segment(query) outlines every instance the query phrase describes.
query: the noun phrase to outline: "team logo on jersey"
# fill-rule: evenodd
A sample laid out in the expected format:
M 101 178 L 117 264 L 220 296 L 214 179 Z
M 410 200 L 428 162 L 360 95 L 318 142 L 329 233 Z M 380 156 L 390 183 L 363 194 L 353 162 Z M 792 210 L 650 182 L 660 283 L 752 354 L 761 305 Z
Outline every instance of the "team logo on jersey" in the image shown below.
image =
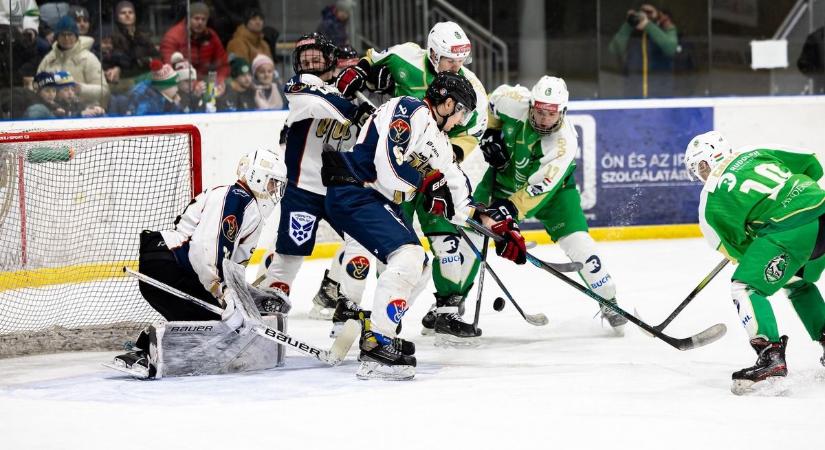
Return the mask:
M 403 299 L 395 299 L 390 301 L 386 309 L 387 315 L 393 323 L 400 323 L 401 319 L 408 308 L 407 302 Z
M 782 279 L 785 273 L 787 266 L 787 255 L 783 253 L 771 259 L 765 268 L 764 275 L 765 280 L 770 283 L 774 283 Z
M 308 241 L 312 235 L 316 219 L 314 215 L 304 212 L 291 212 L 290 217 L 289 234 L 291 239 L 299 246 Z
M 287 283 L 277 281 L 270 284 L 270 288 L 277 290 L 281 292 L 287 297 L 290 293 L 290 287 Z
M 391 141 L 397 144 L 402 145 L 409 141 L 411 128 L 409 122 L 403 119 L 397 119 L 391 123 L 389 127 L 389 137 Z
M 364 280 L 367 276 L 369 272 L 370 266 L 369 259 L 363 256 L 357 256 L 348 261 L 346 267 L 346 271 L 350 277 L 359 280 Z
M 222 223 L 222 232 L 224 237 L 231 242 L 234 242 L 237 237 L 239 229 L 237 219 L 235 215 L 230 215 L 225 217 Z
M 585 263 L 590 273 L 597 273 L 602 267 L 600 259 L 597 255 L 591 255 L 586 261 Z

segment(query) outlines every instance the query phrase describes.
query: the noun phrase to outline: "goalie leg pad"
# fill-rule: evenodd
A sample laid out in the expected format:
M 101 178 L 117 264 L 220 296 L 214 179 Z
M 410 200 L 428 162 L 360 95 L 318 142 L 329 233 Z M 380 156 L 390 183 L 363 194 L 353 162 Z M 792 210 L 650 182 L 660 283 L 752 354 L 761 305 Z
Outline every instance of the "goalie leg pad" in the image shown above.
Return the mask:
M 425 261 L 425 252 L 420 245 L 407 244 L 400 247 L 388 256 L 386 267 L 379 277 L 374 296 L 374 303 L 371 318 L 374 330 L 387 337 L 392 338 L 396 336 L 396 329 L 404 314 L 412 304 L 414 299 L 411 295 L 422 274 Z
M 601 258 L 597 251 L 595 242 L 587 232 L 577 231 L 559 239 L 558 243 L 563 250 L 570 259 L 575 262 L 580 262 L 584 267 L 579 273 L 581 277 L 585 280 L 589 288 L 602 297 L 609 300 L 615 298 L 616 294 L 615 286 L 611 275 L 604 269 Z

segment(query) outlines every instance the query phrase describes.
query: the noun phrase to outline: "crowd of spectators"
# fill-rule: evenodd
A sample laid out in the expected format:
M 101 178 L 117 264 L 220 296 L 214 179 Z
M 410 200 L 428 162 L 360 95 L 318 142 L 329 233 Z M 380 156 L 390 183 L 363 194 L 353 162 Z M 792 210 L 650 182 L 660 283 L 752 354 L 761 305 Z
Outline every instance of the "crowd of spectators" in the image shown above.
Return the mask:
M 180 19 L 167 29 L 152 34 L 147 27 L 148 0 L 97 1 L 1 0 L 0 5 L 0 119 L 84 117 L 203 112 L 283 109 L 287 107 L 273 53 L 279 33 L 267 23 L 258 0 L 193 2 L 172 7 L 170 11 Z M 337 2 L 347 9 L 349 2 Z

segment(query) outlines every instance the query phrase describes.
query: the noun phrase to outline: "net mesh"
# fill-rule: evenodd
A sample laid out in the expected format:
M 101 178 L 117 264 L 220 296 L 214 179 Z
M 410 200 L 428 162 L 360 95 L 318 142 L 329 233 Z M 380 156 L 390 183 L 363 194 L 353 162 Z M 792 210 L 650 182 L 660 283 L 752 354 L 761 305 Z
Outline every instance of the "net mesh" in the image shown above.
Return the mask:
M 185 208 L 192 196 L 192 155 L 195 150 L 191 133 L 181 132 L 119 137 L 109 129 L 105 138 L 96 137 L 100 131 L 86 130 L 71 139 L 39 141 L 35 132 L 24 142 L 0 144 L 0 337 L 8 338 L 11 333 L 29 333 L 49 329 L 89 329 L 127 322 L 138 323 L 150 322 L 160 317 L 141 297 L 135 280 L 123 276 L 123 265 L 135 266 L 138 256 L 138 233 L 144 229 L 158 230 L 170 227 L 173 219 Z

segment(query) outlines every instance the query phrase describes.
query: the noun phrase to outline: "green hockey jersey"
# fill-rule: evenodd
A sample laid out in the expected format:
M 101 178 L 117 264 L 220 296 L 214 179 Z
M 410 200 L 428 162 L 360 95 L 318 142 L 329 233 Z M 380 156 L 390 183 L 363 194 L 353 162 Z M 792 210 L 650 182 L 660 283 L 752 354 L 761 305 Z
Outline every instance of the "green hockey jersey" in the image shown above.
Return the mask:
M 701 194 L 699 210 L 700 225 L 704 236 L 711 246 L 736 260 L 740 260 L 753 239 L 768 234 L 792 229 L 818 219 L 825 211 L 825 193 L 816 182 L 823 176 L 823 169 L 814 154 L 775 149 L 755 148 L 737 152 L 722 161 L 709 175 Z

